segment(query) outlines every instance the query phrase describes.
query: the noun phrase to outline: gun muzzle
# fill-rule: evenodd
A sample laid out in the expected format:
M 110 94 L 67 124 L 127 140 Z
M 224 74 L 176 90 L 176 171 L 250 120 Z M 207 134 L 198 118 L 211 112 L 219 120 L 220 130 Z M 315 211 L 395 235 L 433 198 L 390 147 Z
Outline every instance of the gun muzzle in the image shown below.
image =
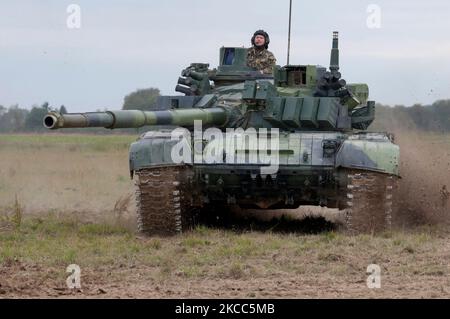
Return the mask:
M 49 114 L 45 116 L 43 122 L 45 128 L 50 129 L 54 129 L 58 120 L 56 114 Z

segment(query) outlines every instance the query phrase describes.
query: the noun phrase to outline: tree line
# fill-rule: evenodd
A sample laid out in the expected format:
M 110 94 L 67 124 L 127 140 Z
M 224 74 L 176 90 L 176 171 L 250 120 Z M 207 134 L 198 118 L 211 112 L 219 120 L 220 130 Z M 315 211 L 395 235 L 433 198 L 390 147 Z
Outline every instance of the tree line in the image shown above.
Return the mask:
M 45 102 L 40 105 L 32 105 L 31 110 L 24 108 L 22 108 L 18 105 L 13 105 L 8 108 L 0 104 L 0 133 L 40 132 L 46 130 L 43 126 L 43 117 L 50 111 L 56 111 L 63 114 L 68 113 L 68 109 L 63 105 L 58 107 L 50 106 L 49 102 Z M 160 90 L 156 88 L 149 88 L 147 89 L 139 89 L 125 96 L 122 108 L 124 110 L 136 109 L 143 110 L 152 110 L 156 105 L 157 99 L 160 94 Z M 90 129 L 90 131 L 100 131 L 107 132 L 106 130 L 98 129 Z
M 430 105 L 425 105 L 417 104 L 407 107 L 403 105 L 397 105 L 393 107 L 386 105 L 377 104 L 376 109 L 376 119 L 371 128 L 376 130 L 383 129 L 390 129 L 395 128 L 401 125 L 401 128 L 408 129 L 413 129 L 432 132 L 449 133 L 450 131 L 450 99 L 445 100 L 439 100 Z

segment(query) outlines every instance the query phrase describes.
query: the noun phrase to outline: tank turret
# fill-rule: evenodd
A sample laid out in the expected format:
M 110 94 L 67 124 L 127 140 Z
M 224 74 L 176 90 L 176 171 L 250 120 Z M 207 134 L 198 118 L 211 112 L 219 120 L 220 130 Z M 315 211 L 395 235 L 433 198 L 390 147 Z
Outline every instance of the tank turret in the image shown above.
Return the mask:
M 332 46 L 329 72 L 323 67 L 312 65 L 289 65 L 282 67 L 275 67 L 272 75 L 263 74 L 246 65 L 246 48 L 220 48 L 220 63 L 218 69 L 208 70 L 209 64 L 201 63 L 194 63 L 182 71 L 175 90 L 185 96 L 159 96 L 156 107 L 157 111 L 113 111 L 77 114 L 59 114 L 51 111 L 44 119 L 44 126 L 51 129 L 83 127 L 128 128 L 156 125 L 172 125 L 192 128 L 195 120 L 200 120 L 206 126 L 215 126 L 222 129 L 239 127 L 246 128 L 276 128 L 287 131 L 295 129 L 304 131 L 313 130 L 329 130 L 346 131 L 354 129 L 365 130 L 374 120 L 374 102 L 368 100 L 369 91 L 367 84 L 347 84 L 339 70 L 338 32 L 333 32 Z

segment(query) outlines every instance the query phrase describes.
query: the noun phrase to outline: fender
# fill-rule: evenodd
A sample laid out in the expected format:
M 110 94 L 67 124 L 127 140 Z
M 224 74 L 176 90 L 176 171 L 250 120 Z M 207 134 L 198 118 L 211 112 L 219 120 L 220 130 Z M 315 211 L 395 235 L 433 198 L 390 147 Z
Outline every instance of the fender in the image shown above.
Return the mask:
M 399 176 L 399 169 L 400 151 L 399 146 L 393 143 L 387 134 L 381 133 L 367 133 L 363 134 L 357 134 L 344 141 L 340 148 L 336 157 L 336 167 L 340 167 L 354 169 L 358 169 L 375 171 L 393 175 Z

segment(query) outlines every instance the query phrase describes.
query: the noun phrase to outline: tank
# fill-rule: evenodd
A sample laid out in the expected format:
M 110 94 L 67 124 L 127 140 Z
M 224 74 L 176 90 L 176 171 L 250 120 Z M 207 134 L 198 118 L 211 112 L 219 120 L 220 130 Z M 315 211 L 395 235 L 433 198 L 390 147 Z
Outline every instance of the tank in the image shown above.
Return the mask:
M 395 193 L 399 176 L 399 149 L 390 134 L 366 132 L 375 117 L 375 102 L 370 100 L 368 84 L 360 83 L 346 83 L 339 71 L 338 32 L 333 32 L 330 69 L 317 65 L 298 65 L 274 66 L 271 76 L 246 66 L 247 49 L 239 47 L 221 47 L 219 67 L 212 69 L 205 63 L 194 63 L 182 71 L 175 90 L 179 95 L 159 97 L 154 111 L 114 111 L 73 114 L 62 114 L 51 112 L 44 118 L 44 126 L 50 129 L 98 127 L 109 129 L 155 126 L 132 143 L 129 152 L 129 171 L 136 184 L 137 213 L 139 231 L 149 235 L 176 235 L 195 226 L 198 211 L 215 215 L 220 207 L 236 206 L 260 210 L 289 209 L 312 205 L 340 209 L 345 217 L 345 227 L 349 233 L 370 233 L 382 231 L 390 227 L 394 207 Z

